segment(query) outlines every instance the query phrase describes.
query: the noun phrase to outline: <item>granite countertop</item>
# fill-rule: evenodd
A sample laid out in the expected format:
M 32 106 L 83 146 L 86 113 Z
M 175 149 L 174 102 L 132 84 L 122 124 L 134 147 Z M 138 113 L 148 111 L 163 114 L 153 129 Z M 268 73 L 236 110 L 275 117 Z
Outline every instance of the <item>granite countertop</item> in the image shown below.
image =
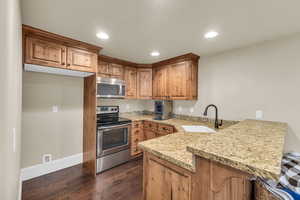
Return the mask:
M 207 122 L 176 119 L 162 120 L 164 121 L 153 120 L 153 115 L 122 114 L 122 117 L 126 117 L 134 121 L 145 120 L 153 121 L 174 126 L 178 132 L 165 136 L 149 140 L 139 143 L 139 145 L 142 149 L 170 162 L 193 172 L 196 170 L 194 164 L 194 156 L 198 156 L 212 160 L 260 177 L 278 179 L 280 173 L 284 142 L 284 138 L 287 131 L 287 123 L 273 122 L 251 120 L 247 120 L 231 125 L 234 123 L 225 123 L 217 133 L 187 133 L 182 129 L 181 125 L 201 125 L 213 128 L 213 124 Z

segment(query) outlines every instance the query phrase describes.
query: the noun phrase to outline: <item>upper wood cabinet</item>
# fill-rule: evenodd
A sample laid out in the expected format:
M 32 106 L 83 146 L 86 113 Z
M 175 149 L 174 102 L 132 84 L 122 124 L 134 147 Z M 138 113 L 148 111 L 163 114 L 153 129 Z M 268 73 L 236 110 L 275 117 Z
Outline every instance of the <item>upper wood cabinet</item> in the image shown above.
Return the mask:
M 137 98 L 140 99 L 152 99 L 152 69 L 150 68 L 137 68 Z
M 84 50 L 73 48 L 68 47 L 68 56 L 67 54 L 68 62 L 67 67 L 70 69 L 74 70 L 90 72 L 96 72 L 97 68 L 97 63 L 98 55 L 95 53 Z
M 28 64 L 32 64 L 50 67 L 62 68 L 67 69 L 86 72 L 96 72 L 98 63 L 98 52 L 102 49 L 99 47 L 75 40 L 62 36 L 38 29 L 29 26 L 23 25 L 23 35 L 24 57 L 24 62 Z
M 174 100 L 192 100 L 197 99 L 198 83 L 198 64 L 199 56 L 192 54 L 187 54 L 152 64 L 138 64 L 107 56 L 101 55 L 99 56 L 98 65 L 98 76 L 116 78 L 125 80 L 126 84 L 126 98 L 131 99 L 151 99 Z
M 133 67 L 125 67 L 124 78 L 125 78 L 126 86 L 126 98 L 131 99 L 133 99 L 137 98 L 137 69 Z
M 122 65 L 116 64 L 111 64 L 111 77 L 119 79 L 124 79 L 124 67 Z
M 186 54 L 188 55 L 181 56 L 164 61 L 154 64 L 153 65 L 153 98 L 156 99 L 179 100 L 192 100 L 197 99 L 198 93 L 197 95 L 198 87 L 198 61 L 199 57 L 193 54 Z
M 26 37 L 26 49 L 25 53 L 26 55 L 25 59 L 25 63 L 44 65 L 62 68 L 66 68 L 67 67 L 66 62 L 66 57 L 67 47 L 60 44 L 39 39 L 30 37 Z
M 102 76 L 102 74 L 105 74 L 109 76 L 111 75 L 111 72 L 110 63 L 99 60 L 98 63 L 98 76 Z
M 153 98 L 162 99 L 168 99 L 168 66 L 163 66 L 161 67 L 157 67 L 153 69 Z
M 98 63 L 98 76 L 101 77 L 107 77 L 119 79 L 123 80 L 124 78 L 124 67 L 121 65 L 107 62 L 99 60 Z

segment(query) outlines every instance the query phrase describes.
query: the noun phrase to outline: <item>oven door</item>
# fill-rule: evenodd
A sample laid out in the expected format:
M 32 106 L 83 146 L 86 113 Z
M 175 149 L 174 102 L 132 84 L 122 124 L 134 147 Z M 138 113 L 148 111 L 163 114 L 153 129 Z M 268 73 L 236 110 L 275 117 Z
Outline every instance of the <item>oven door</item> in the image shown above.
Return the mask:
M 112 154 L 126 149 L 129 149 L 130 145 L 130 138 L 131 124 L 127 124 L 123 125 L 119 125 L 104 127 L 99 127 L 97 131 L 97 158 L 102 157 L 106 155 Z
M 125 98 L 125 82 L 122 80 L 120 80 L 112 78 L 102 78 L 98 77 L 97 80 L 97 97 L 100 98 Z

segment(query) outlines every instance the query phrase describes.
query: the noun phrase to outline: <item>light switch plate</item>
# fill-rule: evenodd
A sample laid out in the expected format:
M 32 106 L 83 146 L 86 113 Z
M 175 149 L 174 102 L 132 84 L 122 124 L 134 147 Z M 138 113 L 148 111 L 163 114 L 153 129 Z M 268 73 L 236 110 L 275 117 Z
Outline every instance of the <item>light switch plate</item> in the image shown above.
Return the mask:
M 263 119 L 263 111 L 259 110 L 257 110 L 256 113 L 256 119 Z
M 58 107 L 59 106 L 56 105 L 52 106 L 52 112 L 54 112 L 54 113 L 58 112 Z

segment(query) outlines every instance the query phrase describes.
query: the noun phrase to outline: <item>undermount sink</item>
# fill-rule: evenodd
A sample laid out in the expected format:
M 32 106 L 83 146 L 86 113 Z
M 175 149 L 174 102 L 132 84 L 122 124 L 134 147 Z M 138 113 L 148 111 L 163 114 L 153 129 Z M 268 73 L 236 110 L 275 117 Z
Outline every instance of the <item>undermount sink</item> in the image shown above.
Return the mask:
M 204 132 L 202 133 L 216 133 L 216 131 L 215 130 L 205 126 L 183 126 L 181 127 L 185 130 L 183 131 L 189 132 L 200 133 Z

